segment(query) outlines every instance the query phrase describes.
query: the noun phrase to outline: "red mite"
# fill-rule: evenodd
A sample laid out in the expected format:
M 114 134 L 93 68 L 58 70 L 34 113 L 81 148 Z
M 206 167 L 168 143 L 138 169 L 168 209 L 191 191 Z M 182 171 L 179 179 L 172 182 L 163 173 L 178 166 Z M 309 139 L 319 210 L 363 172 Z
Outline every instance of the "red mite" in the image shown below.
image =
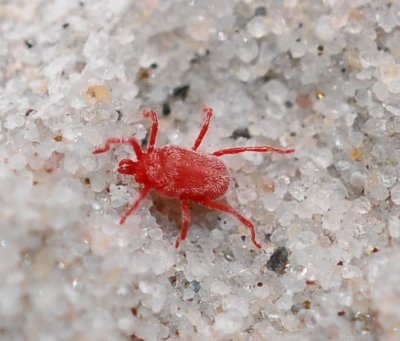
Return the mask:
M 252 223 L 233 208 L 216 200 L 224 196 L 228 189 L 231 179 L 228 169 L 219 157 L 225 155 L 246 152 L 274 152 L 282 154 L 294 153 L 293 149 L 286 150 L 268 146 L 238 147 L 219 150 L 210 154 L 197 151 L 208 130 L 211 118 L 213 114 L 212 109 L 206 107 L 204 110 L 206 117 L 195 143 L 191 149 L 169 145 L 158 148 L 155 147 L 158 128 L 158 119 L 156 111 L 146 111 L 143 116 L 152 118 L 152 126 L 147 151 L 143 151 L 137 139 L 133 137 L 127 138 L 108 138 L 104 148 L 95 149 L 92 154 L 99 154 L 109 151 L 112 145 L 126 143 L 131 144 L 136 155 L 137 161 L 124 159 L 119 162 L 118 173 L 132 175 L 138 183 L 143 184 L 139 196 L 129 209 L 123 214 L 120 220 L 120 224 L 124 223 L 129 215 L 134 212 L 152 189 L 156 190 L 161 196 L 179 199 L 181 203 L 182 219 L 181 232 L 175 243 L 177 249 L 182 241 L 186 239 L 190 223 L 190 215 L 189 202 L 192 201 L 210 208 L 231 214 L 250 229 L 252 242 L 258 248 L 262 247 L 256 239 L 255 228 Z

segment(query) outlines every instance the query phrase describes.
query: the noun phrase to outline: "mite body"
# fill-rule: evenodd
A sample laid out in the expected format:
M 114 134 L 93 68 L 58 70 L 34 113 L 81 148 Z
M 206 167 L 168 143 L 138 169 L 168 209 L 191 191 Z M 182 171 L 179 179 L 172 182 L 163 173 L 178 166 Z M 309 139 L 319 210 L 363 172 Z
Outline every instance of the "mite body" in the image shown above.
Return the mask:
M 132 175 L 143 187 L 137 199 L 121 218 L 120 223 L 123 224 L 129 215 L 133 213 L 148 194 L 151 189 L 155 190 L 161 195 L 166 197 L 177 198 L 181 201 L 182 219 L 181 232 L 175 243 L 177 248 L 186 238 L 190 223 L 189 201 L 193 201 L 207 207 L 231 214 L 250 229 L 252 243 L 260 249 L 260 244 L 256 239 L 255 229 L 252 223 L 229 205 L 221 203 L 215 200 L 222 198 L 229 188 L 231 179 L 228 169 L 219 157 L 223 155 L 235 154 L 249 151 L 256 152 L 274 152 L 282 154 L 294 153 L 293 149 L 286 150 L 269 146 L 241 147 L 224 149 L 208 154 L 197 151 L 208 129 L 212 114 L 211 108 L 204 108 L 206 118 L 192 149 L 167 145 L 159 148 L 155 147 L 158 128 L 158 118 L 155 111 L 146 111 L 144 116 L 152 118 L 152 127 L 147 151 L 143 151 L 138 141 L 133 137 L 124 139 L 114 138 L 108 139 L 104 148 L 97 149 L 92 153 L 97 154 L 107 152 L 113 144 L 127 143 L 131 144 L 138 160 L 124 159 L 119 162 L 118 173 Z
M 191 150 L 176 146 L 171 146 L 167 145 L 153 151 L 153 153 L 145 155 L 142 162 L 142 171 L 137 170 L 136 176 L 140 171 L 140 176 L 135 178 L 137 182 L 150 185 L 154 189 L 164 196 L 185 199 L 195 201 L 204 197 L 211 199 L 217 199 L 222 197 L 228 189 L 230 182 L 230 175 L 228 170 L 222 161 L 215 156 Z

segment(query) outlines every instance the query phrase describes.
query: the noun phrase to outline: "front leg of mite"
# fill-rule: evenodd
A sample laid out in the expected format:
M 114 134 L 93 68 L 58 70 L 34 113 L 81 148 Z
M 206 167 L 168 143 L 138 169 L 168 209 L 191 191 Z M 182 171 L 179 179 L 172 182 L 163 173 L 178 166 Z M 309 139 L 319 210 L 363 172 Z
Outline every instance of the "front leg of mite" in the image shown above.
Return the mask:
M 180 242 L 186 239 L 190 224 L 190 214 L 189 201 L 187 200 L 181 200 L 181 201 L 182 222 L 180 235 L 176 240 L 175 247 L 179 249 Z
M 136 211 L 139 207 L 143 200 L 145 199 L 149 192 L 151 188 L 149 187 L 144 187 L 139 194 L 138 198 L 135 201 L 127 211 L 125 211 L 121 217 L 120 222 L 121 225 L 124 224 L 129 215 L 130 215 Z

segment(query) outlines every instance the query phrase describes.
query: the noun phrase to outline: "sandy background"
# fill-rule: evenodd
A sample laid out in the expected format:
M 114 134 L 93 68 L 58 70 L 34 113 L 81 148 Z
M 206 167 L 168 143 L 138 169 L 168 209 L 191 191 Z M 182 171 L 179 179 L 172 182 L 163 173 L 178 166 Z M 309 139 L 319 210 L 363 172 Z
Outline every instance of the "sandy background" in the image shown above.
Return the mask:
M 400 159 L 400 3 L 396 1 L 365 0 L 203 1 L 56 0 L 1 0 L 0 13 L 0 340 L 399 340 L 400 316 L 400 191 L 398 163 Z M 144 144 L 151 123 L 142 116 L 143 109 L 156 108 L 160 117 L 158 146 L 172 144 L 191 147 L 205 115 L 201 111 L 205 103 L 215 110 L 211 128 L 200 149 L 205 153 L 228 147 L 266 144 L 296 149 L 295 155 L 247 154 L 223 157 L 234 179 L 224 200 L 254 222 L 263 250 L 254 249 L 247 229 L 232 217 L 193 204 L 190 234 L 178 251 L 173 248 L 180 224 L 180 203 L 151 195 L 123 227 L 118 224 L 120 216 L 138 195 L 139 187 L 132 178 L 116 173 L 118 160 L 133 156 L 131 149 L 123 145 L 104 155 L 94 156 L 91 152 L 109 137 L 135 137 Z

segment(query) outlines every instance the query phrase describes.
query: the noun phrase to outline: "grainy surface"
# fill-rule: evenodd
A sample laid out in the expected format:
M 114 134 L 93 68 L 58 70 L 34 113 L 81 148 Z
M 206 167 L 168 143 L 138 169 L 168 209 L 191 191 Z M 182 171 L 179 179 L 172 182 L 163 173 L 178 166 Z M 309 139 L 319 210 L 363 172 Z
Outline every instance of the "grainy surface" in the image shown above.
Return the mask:
M 400 222 L 399 145 L 400 121 L 400 2 L 375 0 L 277 1 L 246 0 L 140 1 L 118 0 L 1 0 L 0 13 L 0 340 L 399 340 L 400 315 Z M 150 122 L 142 117 L 143 109 L 155 108 L 160 114 L 159 146 L 166 144 L 192 146 L 204 117 L 201 110 L 206 103 L 216 111 L 212 125 L 200 149 L 208 153 L 222 148 L 267 144 L 296 149 L 295 156 L 250 153 L 223 157 L 232 174 L 232 185 L 224 199 L 255 223 L 262 250 L 254 249 L 247 230 L 232 217 L 193 205 L 190 234 L 177 253 L 174 247 L 180 221 L 180 210 L 177 202 L 150 197 L 124 227 L 118 224 L 120 215 L 137 196 L 139 188 L 129 177 L 116 174 L 118 161 L 133 155 L 128 145 L 103 155 L 90 154 L 109 137 L 135 137 L 145 145 Z M 278 271 L 270 271 L 273 252 L 283 246 L 288 253 Z

